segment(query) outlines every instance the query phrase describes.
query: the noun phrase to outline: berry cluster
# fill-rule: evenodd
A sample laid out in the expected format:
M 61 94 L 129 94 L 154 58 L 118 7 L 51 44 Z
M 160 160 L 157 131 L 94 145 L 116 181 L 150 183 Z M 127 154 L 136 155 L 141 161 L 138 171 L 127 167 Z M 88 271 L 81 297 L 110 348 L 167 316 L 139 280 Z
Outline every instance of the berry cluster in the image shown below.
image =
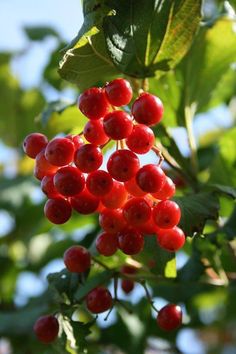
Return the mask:
M 163 115 L 163 105 L 159 98 L 147 92 L 143 92 L 134 100 L 130 112 L 127 105 L 131 102 L 133 94 L 132 89 L 128 81 L 118 78 L 107 84 L 102 88 L 93 87 L 81 94 L 78 101 L 78 108 L 89 119 L 81 134 L 62 137 L 57 137 L 50 141 L 43 134 L 35 133 L 29 135 L 25 138 L 23 148 L 28 157 L 35 158 L 34 176 L 41 181 L 41 188 L 48 198 L 44 210 L 45 215 L 53 224 L 62 224 L 69 220 L 73 210 L 82 215 L 99 212 L 99 221 L 102 231 L 96 240 L 97 251 L 104 256 L 111 256 L 119 249 L 127 255 L 135 255 L 141 252 L 144 246 L 144 235 L 156 234 L 158 243 L 161 247 L 169 251 L 176 251 L 183 246 L 185 239 L 183 231 L 177 226 L 180 220 L 181 214 L 179 206 L 171 199 L 175 193 L 175 185 L 171 179 L 165 175 L 161 165 L 163 159 L 160 151 L 154 146 L 155 138 L 153 131 L 150 127 L 159 123 Z M 83 273 L 91 267 L 91 255 L 86 249 L 80 246 L 73 246 L 64 253 L 64 261 L 67 268 L 70 272 Z M 113 302 L 110 292 L 105 287 L 97 287 L 86 296 L 87 308 L 94 313 L 104 312 L 113 306 Z M 181 322 L 181 311 L 177 305 L 168 305 L 159 311 L 157 321 L 161 328 L 168 330 L 178 327 Z M 160 159 L 158 164 L 147 164 L 141 167 L 138 155 L 148 153 L 151 149 L 156 152 Z M 102 148 L 112 140 L 116 141 L 116 151 L 111 154 L 105 168 L 101 169 L 103 162 Z M 121 284 L 123 290 L 128 293 L 133 289 L 134 283 L 133 279 L 124 278 Z M 121 270 L 121 274 L 134 274 L 136 270 L 125 267 Z M 40 340 L 42 327 L 39 323 L 35 330 Z M 47 323 L 54 321 L 50 317 L 38 320 Z

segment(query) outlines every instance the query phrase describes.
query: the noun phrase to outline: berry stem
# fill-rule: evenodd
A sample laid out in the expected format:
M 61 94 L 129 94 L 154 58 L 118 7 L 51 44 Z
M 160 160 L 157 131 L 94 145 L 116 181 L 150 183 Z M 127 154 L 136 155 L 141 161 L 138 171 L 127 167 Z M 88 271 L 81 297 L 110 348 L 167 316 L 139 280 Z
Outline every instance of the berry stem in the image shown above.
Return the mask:
M 140 281 L 140 283 L 143 287 L 145 291 L 148 302 L 149 300 L 150 305 L 153 309 L 154 311 L 158 313 L 159 311 L 160 310 L 156 310 L 158 309 L 154 306 L 153 301 L 150 294 L 145 282 L 146 281 Z
M 149 91 L 149 82 L 148 78 L 144 78 L 142 81 L 142 87 L 143 91 Z
M 157 146 L 153 146 L 152 149 L 159 158 L 158 166 L 161 166 L 164 160 L 163 154 L 162 153 L 158 147 Z
M 93 256 L 91 257 L 93 261 L 105 269 L 110 271 L 113 269 L 110 268 L 105 264 L 101 261 L 96 258 L 96 257 Z
M 105 144 L 101 145 L 100 144 L 100 149 L 102 149 L 110 143 L 111 139 L 109 139 Z

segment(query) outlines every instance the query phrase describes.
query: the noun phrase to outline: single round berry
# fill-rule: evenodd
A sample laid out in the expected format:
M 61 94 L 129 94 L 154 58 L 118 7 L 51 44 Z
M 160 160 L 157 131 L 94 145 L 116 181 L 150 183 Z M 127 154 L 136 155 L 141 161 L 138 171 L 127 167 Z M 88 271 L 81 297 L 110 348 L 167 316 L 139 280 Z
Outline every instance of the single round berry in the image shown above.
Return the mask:
M 50 343 L 54 341 L 57 337 L 59 332 L 59 325 L 58 321 L 55 316 L 49 315 L 45 315 L 47 316 L 42 316 L 38 318 L 34 325 L 33 329 L 35 334 L 36 334 L 38 340 L 44 343 Z
M 114 254 L 117 251 L 118 247 L 118 239 L 116 234 L 110 234 L 106 232 L 101 233 L 96 240 L 96 247 L 99 253 L 105 256 L 110 256 Z
M 153 132 L 150 128 L 145 125 L 141 124 L 133 125 L 133 129 L 131 133 L 127 139 L 126 138 L 126 143 L 129 149 L 134 152 L 138 154 L 144 154 L 148 152 L 152 147 L 155 141 L 155 137 Z
M 58 169 L 59 168 L 51 164 L 46 160 L 45 155 L 45 150 L 42 150 L 36 157 L 35 161 L 34 174 L 34 175 L 37 179 L 42 180 L 44 176 L 50 175 L 55 173 Z
M 92 172 L 98 169 L 101 165 L 103 161 L 103 156 L 100 148 L 93 144 L 87 144 L 82 146 L 75 152 L 74 161 L 75 165 L 83 172 L 88 173 Z
M 53 199 L 61 196 L 55 187 L 53 182 L 54 176 L 55 175 L 48 175 L 44 176 L 41 182 L 41 188 L 43 192 L 49 199 Z
M 138 185 L 134 176 L 133 178 L 128 181 L 127 181 L 124 183 L 125 187 L 129 194 L 136 197 L 142 197 L 146 195 L 147 193 L 142 190 Z
M 90 119 L 95 120 L 100 118 L 104 116 L 108 113 L 110 109 L 110 105 L 106 97 L 105 91 L 101 88 L 93 87 L 91 88 L 90 88 L 80 95 L 78 102 L 78 106 L 80 110 L 84 115 Z
M 159 312 L 157 316 L 157 322 L 160 328 L 166 331 L 169 331 L 177 329 L 182 323 L 182 312 L 180 306 L 173 304 L 169 304 L 165 306 L 159 311 Z
M 111 234 L 115 234 L 123 229 L 126 225 L 126 221 L 124 220 L 123 213 L 121 209 L 108 209 L 104 208 L 101 212 L 99 216 L 99 223 L 102 229 Z
M 133 128 L 133 124 L 131 116 L 127 113 L 123 111 L 114 111 L 109 113 L 104 117 L 103 124 L 105 133 L 112 139 L 115 140 L 119 140 L 127 138 L 131 133 Z
M 74 152 L 75 150 L 73 142 L 69 139 L 65 138 L 55 138 L 49 142 L 45 150 L 45 156 L 48 162 L 49 162 L 53 165 L 58 166 L 63 166 L 67 165 L 72 162 L 74 156 Z
M 76 150 L 80 148 L 83 144 L 84 146 L 84 142 L 80 135 L 74 135 L 68 134 L 70 135 L 67 135 L 64 137 L 72 141 L 74 145 L 74 149 Z
M 138 226 L 137 229 L 144 235 L 155 235 L 158 231 L 159 230 L 157 226 L 154 222 L 152 218 L 145 223 Z
M 175 193 L 175 186 L 174 182 L 170 178 L 166 176 L 166 179 L 164 184 L 161 189 L 157 192 L 156 193 L 152 193 L 152 196 L 157 199 L 161 200 L 165 200 L 173 197 Z
M 152 164 L 148 164 L 139 169 L 136 176 L 136 181 L 139 187 L 144 191 L 148 193 L 154 193 L 159 191 L 165 183 L 166 177 L 163 171 L 159 166 Z
M 86 299 L 86 304 L 89 311 L 96 314 L 104 312 L 111 308 L 113 301 L 112 302 L 112 297 L 108 289 L 106 289 L 106 288 L 101 286 L 94 289 L 87 294 Z
M 64 196 L 73 196 L 80 193 L 84 188 L 85 184 L 85 178 L 82 172 L 81 172 L 75 167 L 69 166 L 65 166 L 67 167 L 63 167 L 58 170 L 54 177 L 54 184 L 56 188 L 57 191 Z
M 150 205 L 146 199 L 141 197 L 135 197 L 128 200 L 123 208 L 123 213 L 124 217 L 128 224 L 129 224 L 133 226 L 138 226 L 147 223 L 151 217 L 152 211 L 152 210 Z
M 102 196 L 101 201 L 103 205 L 107 208 L 113 209 L 117 209 L 123 207 L 128 197 L 128 194 L 124 186 L 124 184 L 115 180 L 113 180 L 113 184 L 112 188 L 110 192 L 104 196 Z
M 73 246 L 68 249 L 65 252 L 63 257 L 66 268 L 71 272 L 80 273 L 82 273 L 86 271 L 90 268 L 91 264 L 91 256 L 89 252 L 85 247 L 81 246 Z
M 121 287 L 123 291 L 127 294 L 129 294 L 134 288 L 135 284 L 133 280 L 127 279 L 122 279 L 121 283 Z
M 149 93 L 144 92 L 135 101 L 132 106 L 132 114 L 137 122 L 143 124 L 150 126 L 154 125 L 158 123 L 159 123 L 162 118 L 164 109 L 161 100 L 157 97 Z
M 86 181 L 86 185 L 89 192 L 98 197 L 101 197 L 107 194 L 111 191 L 113 185 L 113 181 L 111 176 L 110 175 L 110 174 L 105 171 L 101 170 L 96 170 L 98 171 L 91 172 L 88 176 Z
M 47 146 L 48 142 L 48 140 L 46 136 L 42 134 L 38 133 L 33 133 L 26 136 L 23 143 L 23 149 L 26 155 L 33 159 Z
M 107 97 L 109 101 L 112 105 L 117 107 L 129 104 L 132 98 L 132 93 L 133 95 L 132 89 L 130 84 L 127 80 L 120 78 L 118 78 L 110 82 L 105 86 L 105 90 Z
M 66 222 L 70 219 L 72 211 L 72 209 L 70 203 L 66 200 L 62 198 L 56 198 L 54 199 L 49 199 L 46 203 L 44 207 L 44 213 L 48 220 L 55 224 L 62 224 Z
M 140 232 L 133 228 L 127 227 L 120 231 L 118 235 L 118 241 L 119 247 L 125 254 L 129 255 L 133 255 L 137 254 L 141 252 L 144 246 L 144 238 L 142 234 Z
M 157 232 L 157 239 L 161 247 L 171 252 L 174 252 L 178 250 L 184 245 L 185 241 L 185 236 L 182 230 L 176 226 L 171 229 L 159 229 Z
M 153 208 L 153 219 L 155 223 L 159 228 L 166 229 L 170 229 L 178 224 L 180 220 L 181 216 L 181 211 L 178 205 L 178 204 L 173 201 L 168 200 L 164 200 L 160 202 Z
M 103 120 L 101 119 L 97 120 L 92 120 L 88 121 L 84 128 L 84 136 L 88 142 L 97 145 L 102 145 L 107 143 L 109 139 L 109 138 L 106 134 L 103 127 Z
M 108 161 L 107 166 L 108 171 L 113 178 L 121 182 L 123 182 L 127 181 L 136 175 L 140 165 L 138 157 L 132 152 L 130 150 L 124 149 L 122 150 L 118 150 L 113 153 L 110 157 Z
M 85 188 L 81 193 L 71 198 L 71 204 L 74 210 L 76 210 L 79 214 L 83 214 L 86 215 L 94 213 L 96 211 L 97 211 L 99 204 L 99 199 L 93 195 Z

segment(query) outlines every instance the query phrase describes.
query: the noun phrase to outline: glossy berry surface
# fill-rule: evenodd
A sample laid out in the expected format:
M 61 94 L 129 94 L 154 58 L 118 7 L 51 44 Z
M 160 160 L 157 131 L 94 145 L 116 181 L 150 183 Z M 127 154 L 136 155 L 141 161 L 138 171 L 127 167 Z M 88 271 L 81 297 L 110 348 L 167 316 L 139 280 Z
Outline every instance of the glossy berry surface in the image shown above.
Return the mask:
M 101 118 L 106 115 L 109 111 L 110 107 L 110 105 L 107 99 L 105 92 L 102 88 L 92 87 L 80 95 L 78 102 L 78 106 L 80 110 L 84 115 L 90 119 L 94 119 L 95 120 Z
M 42 150 L 36 157 L 35 161 L 34 174 L 34 175 L 37 179 L 42 180 L 44 176 L 50 175 L 55 173 L 58 169 L 59 168 L 51 164 L 46 160 L 45 155 L 45 150 Z
M 105 116 L 103 120 L 103 124 L 105 132 L 111 139 L 116 140 L 120 140 L 128 137 L 131 133 L 133 128 L 133 124 L 131 116 L 127 113 L 123 111 L 114 111 L 109 113 Z
M 44 213 L 48 220 L 55 224 L 62 224 L 69 220 L 71 216 L 72 210 L 70 203 L 65 199 L 61 198 L 57 198 L 53 199 L 49 199 L 46 203 L 44 207 Z
M 104 312 L 111 308 L 112 304 L 112 297 L 108 289 L 106 289 L 106 288 L 101 286 L 94 289 L 90 292 L 88 294 L 86 297 L 86 304 L 89 311 L 96 314 Z
M 138 123 L 144 124 L 148 126 L 152 126 L 160 122 L 162 118 L 164 110 L 163 105 L 160 99 L 157 97 L 149 93 L 142 93 L 135 101 L 132 106 L 132 113 L 135 119 Z
M 54 177 L 54 184 L 56 189 L 61 195 L 66 196 L 73 196 L 80 193 L 84 188 L 85 184 L 85 178 L 82 172 L 81 172 L 75 167 L 70 166 L 66 166 L 59 169 L 56 173 Z
M 74 135 L 68 134 L 70 135 L 67 135 L 64 137 L 72 141 L 74 145 L 74 149 L 76 150 L 83 145 L 84 145 L 84 142 L 80 135 Z
M 127 227 L 120 231 L 118 235 L 118 241 L 119 247 L 125 254 L 129 255 L 133 255 L 137 254 L 141 252 L 144 246 L 144 240 L 143 236 L 140 232 L 133 228 Z
M 23 149 L 26 155 L 33 159 L 47 146 L 48 142 L 48 140 L 46 136 L 42 134 L 38 133 L 33 133 L 26 136 L 23 143 Z
M 173 304 L 169 304 L 165 306 L 159 311 L 157 318 L 157 322 L 160 328 L 166 331 L 171 331 L 177 329 L 182 323 L 182 312 L 180 306 Z
M 127 181 L 136 175 L 140 165 L 138 157 L 132 152 L 130 150 L 124 149 L 122 150 L 118 150 L 113 153 L 110 157 L 108 161 L 107 166 L 108 171 L 112 177 L 118 181 L 123 182 Z
M 178 204 L 173 201 L 167 200 L 166 200 L 159 202 L 153 209 L 153 219 L 156 224 L 159 228 L 165 229 L 169 229 L 175 226 L 179 223 L 181 216 L 181 212 L 179 207 Z
M 102 145 L 108 142 L 109 138 L 106 134 L 104 130 L 103 124 L 103 120 L 101 119 L 97 120 L 91 120 L 87 122 L 84 128 L 84 131 L 83 131 L 85 139 L 89 142 L 96 145 Z
M 73 142 L 69 139 L 65 138 L 55 138 L 49 142 L 45 150 L 45 156 L 48 162 L 56 166 L 63 166 L 67 165 L 71 162 L 72 162 L 74 154 L 74 150 L 75 150 Z
M 120 78 L 118 78 L 110 82 L 105 86 L 105 90 L 107 97 L 108 100 L 112 105 L 117 107 L 129 104 L 132 98 L 132 93 L 133 95 L 132 89 L 130 84 L 127 80 Z
M 128 181 L 127 180 L 124 184 L 127 191 L 130 195 L 137 197 L 142 197 L 146 195 L 147 193 L 142 190 L 138 185 L 134 176 L 133 178 Z
M 103 205 L 107 208 L 113 209 L 117 209 L 123 207 L 128 197 L 128 193 L 123 183 L 113 180 L 113 183 L 111 191 L 107 194 L 103 196 L 102 195 L 101 201 Z
M 41 181 L 41 189 L 46 196 L 51 199 L 59 197 L 62 197 L 59 193 L 55 187 L 53 181 L 54 177 L 54 173 L 53 175 L 48 175 L 44 176 L 42 180 Z
M 83 214 L 86 215 L 94 213 L 98 208 L 99 204 L 99 199 L 95 196 L 93 195 L 85 188 L 81 193 L 71 198 L 71 204 L 74 210 L 76 210 L 79 214 Z
M 152 164 L 148 164 L 139 169 L 136 176 L 136 181 L 139 187 L 144 191 L 148 193 L 153 193 L 157 192 L 161 189 L 165 182 L 166 177 L 163 171 L 159 166 Z
M 175 185 L 171 178 L 166 176 L 166 179 L 164 184 L 161 189 L 157 192 L 152 194 L 154 198 L 161 200 L 163 200 L 168 199 L 173 197 L 175 193 Z
M 149 203 L 144 199 L 146 198 L 137 197 L 136 198 L 132 198 L 129 200 L 127 202 L 123 208 L 123 213 L 124 217 L 128 224 L 132 225 L 133 226 L 138 226 L 144 224 L 149 221 L 150 217 L 151 219 L 152 210 Z
M 70 272 L 81 273 L 85 272 L 86 271 L 90 268 L 91 264 L 91 257 L 89 252 L 85 247 L 79 246 L 73 246 L 71 247 L 65 251 L 63 259 L 66 267 Z
M 171 252 L 174 252 L 178 250 L 184 245 L 185 241 L 185 236 L 183 232 L 179 227 L 176 226 L 171 229 L 159 229 L 157 232 L 157 239 L 160 246 L 165 249 Z
M 142 124 L 138 124 L 133 126 L 133 129 L 131 133 L 127 139 L 126 138 L 126 143 L 129 149 L 134 152 L 138 154 L 144 154 L 150 151 L 150 150 L 154 144 L 155 138 L 153 131 L 148 127 Z
M 75 165 L 83 172 L 88 173 L 92 172 L 98 169 L 101 165 L 103 161 L 103 156 L 100 148 L 93 144 L 86 144 L 81 147 L 75 152 L 74 161 Z
M 110 175 L 110 174 L 105 171 L 101 170 L 96 170 L 98 171 L 91 172 L 88 176 L 86 181 L 86 185 L 89 192 L 96 196 L 101 197 L 107 194 L 111 191 L 113 185 L 113 181 L 111 176 Z
M 33 329 L 36 336 L 38 340 L 44 343 L 49 343 L 53 342 L 57 338 L 59 331 L 59 325 L 58 321 L 55 316 L 49 315 L 45 315 L 47 316 L 42 316 L 38 318 L 34 325 Z
M 123 216 L 123 212 L 122 209 L 108 209 L 104 208 L 101 212 L 99 216 L 99 223 L 102 229 L 109 233 L 114 234 L 120 231 L 126 226 L 126 222 Z
M 117 251 L 118 247 L 118 239 L 116 234 L 110 234 L 106 232 L 104 232 L 98 236 L 96 240 L 96 247 L 99 253 L 105 256 L 110 256 L 114 254 Z

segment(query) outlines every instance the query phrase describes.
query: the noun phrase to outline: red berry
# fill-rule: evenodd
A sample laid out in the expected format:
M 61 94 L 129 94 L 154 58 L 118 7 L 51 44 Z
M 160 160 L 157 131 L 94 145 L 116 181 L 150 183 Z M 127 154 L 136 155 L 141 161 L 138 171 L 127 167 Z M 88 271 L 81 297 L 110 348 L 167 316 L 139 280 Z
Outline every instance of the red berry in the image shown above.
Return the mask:
M 173 201 L 167 200 L 166 200 L 159 202 L 153 209 L 153 219 L 156 224 L 159 228 L 166 229 L 170 229 L 178 224 L 180 220 L 181 216 L 181 211 L 178 205 L 178 204 Z
M 133 128 L 133 124 L 131 116 L 127 113 L 123 111 L 115 111 L 108 113 L 104 118 L 103 123 L 104 129 L 106 133 L 111 139 L 116 140 L 120 140 L 128 137 L 131 133 Z
M 141 252 L 144 246 L 144 240 L 143 236 L 140 232 L 135 229 L 131 228 L 127 227 L 129 228 L 124 228 L 118 235 L 118 241 L 119 247 L 125 254 L 129 255 L 133 255 L 137 254 Z
M 89 173 L 98 169 L 101 165 L 103 161 L 103 156 L 100 148 L 95 145 L 91 144 L 86 144 L 79 148 L 75 153 L 74 160 L 75 164 L 82 172 Z
M 150 126 L 154 125 L 158 123 L 159 123 L 162 118 L 164 109 L 161 100 L 157 97 L 148 93 L 145 92 L 140 95 L 135 101 L 132 106 L 132 113 L 135 119 L 138 123 L 144 124 Z
M 145 223 L 138 226 L 137 228 L 142 234 L 147 235 L 151 235 L 156 234 L 158 230 L 159 230 L 157 226 L 151 218 L 150 220 L 147 220 L 149 221 Z
M 105 171 L 101 170 L 96 170 L 98 171 L 91 172 L 88 176 L 86 181 L 86 185 L 89 192 L 98 197 L 102 197 L 104 195 L 108 194 L 111 190 L 113 185 L 113 181 L 111 176 Z
M 182 323 L 182 312 L 180 306 L 178 306 L 174 304 L 169 304 L 165 306 L 159 311 L 157 318 L 157 322 L 160 328 L 166 331 L 169 331 L 177 329 Z
M 109 112 L 110 106 L 110 105 L 107 99 L 104 90 L 101 88 L 94 87 L 87 89 L 85 92 L 80 95 L 78 102 L 78 106 L 81 111 L 84 115 L 90 119 L 94 119 L 95 120 L 100 118 L 104 116 Z
M 171 229 L 159 229 L 157 232 L 157 239 L 161 247 L 171 252 L 174 252 L 178 250 L 184 245 L 185 241 L 185 236 L 182 230 L 176 226 Z
M 127 181 L 136 175 L 140 165 L 138 157 L 132 152 L 129 150 L 124 149 L 122 150 L 118 150 L 113 153 L 110 157 L 108 161 L 107 166 L 108 171 L 113 178 L 121 182 L 123 182 Z
M 93 195 L 85 188 L 81 193 L 71 198 L 71 204 L 74 210 L 76 210 L 79 214 L 83 214 L 85 215 L 95 213 L 93 212 L 97 211 L 99 204 L 99 199 Z
M 49 199 L 46 203 L 44 207 L 44 213 L 48 220 L 55 224 L 62 224 L 69 220 L 71 216 L 72 210 L 70 203 L 66 200 L 62 198 L 57 198 L 53 199 Z
M 79 246 L 73 246 L 68 249 L 65 252 L 63 257 L 66 268 L 71 272 L 80 273 L 82 273 L 86 271 L 90 268 L 91 264 L 91 256 L 89 252 L 85 247 Z
M 124 217 L 128 224 L 132 225 L 133 226 L 138 226 L 143 224 L 149 221 L 150 217 L 151 219 L 152 210 L 149 204 L 145 198 L 137 197 L 136 198 L 132 198 L 127 201 L 123 209 L 123 213 Z
M 157 192 L 156 193 L 152 193 L 153 197 L 157 199 L 162 200 L 168 199 L 174 196 L 175 192 L 175 186 L 174 182 L 170 178 L 166 176 L 166 179 L 164 184 L 161 189 Z
M 96 314 L 104 312 L 111 308 L 112 304 L 112 297 L 108 289 L 106 289 L 106 288 L 101 286 L 94 289 L 87 294 L 86 299 L 86 304 L 89 311 Z
M 102 203 L 106 208 L 115 209 L 122 208 L 125 203 L 127 199 L 128 195 L 123 183 L 113 180 L 113 185 L 111 191 L 107 194 L 101 198 Z
M 85 184 L 85 178 L 82 172 L 81 172 L 75 167 L 69 166 L 65 166 L 67 167 L 63 167 L 58 170 L 54 177 L 54 184 L 58 192 L 64 196 L 73 196 L 80 193 L 84 188 Z
M 74 149 L 76 150 L 82 146 L 83 144 L 84 146 L 84 142 L 80 135 L 71 135 L 71 134 L 64 137 L 72 141 L 74 145 Z
M 72 162 L 74 155 L 74 146 L 73 142 L 69 139 L 65 138 L 55 138 L 49 142 L 45 150 L 45 156 L 48 162 L 56 166 L 63 166 L 67 165 Z
M 96 240 L 96 247 L 99 253 L 105 256 L 110 256 L 114 254 L 117 251 L 118 247 L 118 239 L 116 234 L 110 234 L 106 232 L 101 233 Z
M 137 273 L 137 268 L 133 266 L 127 265 L 125 265 L 121 267 L 121 273 L 126 274 L 133 274 Z
M 122 279 L 121 283 L 121 287 L 123 291 L 127 294 L 128 294 L 134 289 L 134 285 L 135 285 L 133 280 L 127 279 Z
M 125 182 L 124 184 L 127 191 L 133 196 L 138 197 L 142 197 L 146 195 L 147 193 L 142 190 L 138 185 L 136 181 L 136 179 L 135 177 L 131 179 L 130 180 Z
M 107 232 L 113 234 L 115 234 L 120 231 L 125 227 L 126 223 L 126 222 L 123 217 L 123 214 L 121 209 L 108 209 L 104 208 L 101 212 L 99 216 L 99 223 L 102 229 L 103 229 Z
M 46 159 L 44 154 L 46 150 L 42 150 L 36 157 L 34 171 L 34 175 L 37 179 L 42 180 L 44 176 L 54 174 L 58 169 L 59 168 L 49 163 Z
M 38 133 L 33 133 L 26 136 L 23 143 L 23 149 L 26 155 L 34 159 L 47 145 L 48 141 L 47 137 L 45 135 Z
M 129 104 L 132 98 L 132 93 L 133 95 L 132 89 L 130 83 L 126 80 L 121 78 L 117 78 L 109 83 L 105 86 L 105 91 L 108 99 L 111 104 L 117 107 Z
M 163 171 L 159 166 L 152 164 L 148 164 L 139 169 L 136 176 L 136 181 L 139 187 L 144 191 L 148 193 L 153 193 L 157 192 L 161 189 L 165 182 L 166 177 Z
M 43 192 L 48 198 L 53 199 L 61 196 L 57 190 L 56 189 L 53 182 L 54 175 L 48 175 L 44 176 L 41 182 L 41 188 Z
M 148 152 L 152 147 L 154 143 L 155 139 L 154 133 L 153 133 L 152 129 L 151 129 L 145 125 L 141 124 L 137 124 L 139 125 L 134 125 L 131 133 L 127 139 L 126 138 L 126 143 L 129 149 L 134 152 L 138 154 L 144 154 Z
M 34 325 L 33 329 L 39 341 L 43 342 L 44 343 L 50 343 L 54 341 L 57 338 L 59 330 L 59 325 L 58 321 L 55 317 L 51 315 L 46 315 L 48 316 L 43 316 L 37 319 L 37 320 Z
M 92 120 L 88 121 L 84 128 L 84 136 L 88 142 L 89 142 L 96 145 L 102 145 L 108 142 L 109 138 L 106 134 L 103 127 L 103 120 L 101 119 L 97 120 Z

